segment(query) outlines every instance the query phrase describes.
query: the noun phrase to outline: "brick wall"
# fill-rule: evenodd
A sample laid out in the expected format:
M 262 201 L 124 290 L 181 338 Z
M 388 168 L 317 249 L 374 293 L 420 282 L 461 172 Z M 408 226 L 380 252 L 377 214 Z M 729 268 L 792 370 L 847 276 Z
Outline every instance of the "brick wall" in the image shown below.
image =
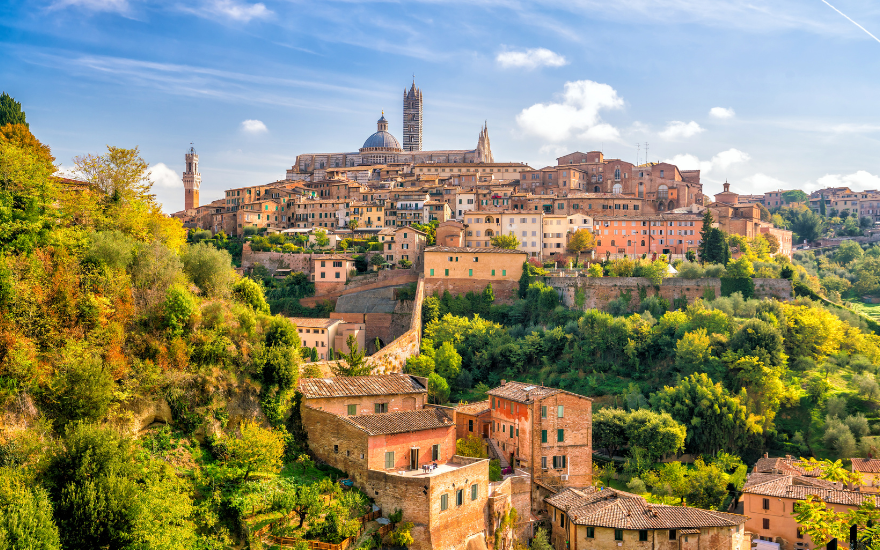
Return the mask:
M 657 290 L 649 279 L 637 277 L 606 277 L 602 278 L 582 277 L 565 277 L 545 276 L 544 282 L 558 291 L 564 305 L 571 308 L 576 308 L 576 294 L 579 288 L 584 291 L 585 298 L 584 309 L 605 309 L 609 302 L 620 297 L 622 293 L 630 292 L 631 305 L 638 305 L 640 287 L 646 290 L 648 296 L 657 295 Z M 710 296 L 721 297 L 721 280 L 716 278 L 687 279 L 675 278 L 666 278 L 660 285 L 659 297 L 666 299 L 671 305 L 674 300 L 684 297 L 690 303 L 705 296 L 708 289 Z M 784 300 L 790 299 L 792 294 L 791 283 L 788 279 L 755 279 L 756 298 L 773 297 Z
M 378 396 L 340 397 L 314 398 L 305 399 L 305 406 L 342 416 L 348 415 L 348 405 L 357 405 L 357 415 L 375 414 L 375 404 L 388 404 L 387 412 L 395 412 L 422 409 L 427 400 L 427 393 L 420 394 L 394 394 Z
M 367 359 L 367 364 L 371 366 L 373 374 L 387 374 L 402 371 L 408 357 L 419 355 L 420 347 L 422 326 L 421 313 L 425 290 L 425 277 L 420 277 L 417 284 L 416 295 L 412 308 L 409 329 L 404 333 Z
M 465 294 L 472 291 L 480 294 L 491 281 L 497 304 L 505 304 L 512 303 L 517 295 L 519 285 L 518 280 L 487 280 L 472 278 L 426 278 L 426 292 L 431 296 L 435 291 L 441 295 L 447 290 L 453 295 Z

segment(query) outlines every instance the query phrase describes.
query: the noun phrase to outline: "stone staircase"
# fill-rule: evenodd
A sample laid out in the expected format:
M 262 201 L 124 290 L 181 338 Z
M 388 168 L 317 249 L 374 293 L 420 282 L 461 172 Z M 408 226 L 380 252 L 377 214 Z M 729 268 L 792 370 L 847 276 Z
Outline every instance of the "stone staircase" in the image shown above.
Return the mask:
M 509 461 L 505 458 L 504 453 L 502 453 L 495 440 L 491 438 L 486 439 L 490 455 L 492 455 L 499 460 L 500 466 L 502 470 L 510 467 Z

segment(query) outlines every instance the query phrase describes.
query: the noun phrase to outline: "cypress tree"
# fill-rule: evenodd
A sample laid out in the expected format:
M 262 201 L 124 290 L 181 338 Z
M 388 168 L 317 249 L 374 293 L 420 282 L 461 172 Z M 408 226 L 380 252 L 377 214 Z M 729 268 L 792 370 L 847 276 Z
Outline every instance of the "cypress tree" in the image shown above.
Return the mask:
M 700 244 L 698 248 L 699 259 L 702 265 L 708 261 L 712 261 L 709 258 L 709 242 L 714 228 L 711 226 L 714 222 L 711 212 L 707 209 L 704 214 L 702 228 L 700 232 L 701 238 Z
M 22 124 L 28 127 L 25 114 L 21 108 L 21 103 L 17 101 L 6 93 L 4 91 L 0 97 L 0 127 L 4 126 L 7 124 Z

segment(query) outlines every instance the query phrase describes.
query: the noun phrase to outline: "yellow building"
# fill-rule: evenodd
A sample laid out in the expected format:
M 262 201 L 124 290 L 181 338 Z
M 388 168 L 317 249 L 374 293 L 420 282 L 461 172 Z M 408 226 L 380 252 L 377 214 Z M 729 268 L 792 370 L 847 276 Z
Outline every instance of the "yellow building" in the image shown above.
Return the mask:
M 464 294 L 471 291 L 481 293 L 490 282 L 497 300 L 504 302 L 512 299 L 518 287 L 518 282 L 522 272 L 522 267 L 528 256 L 526 252 L 519 250 L 509 250 L 497 248 L 478 248 L 436 246 L 425 249 L 424 255 L 424 266 L 426 293 L 431 294 L 436 290 L 441 294 L 447 290 L 453 294 Z

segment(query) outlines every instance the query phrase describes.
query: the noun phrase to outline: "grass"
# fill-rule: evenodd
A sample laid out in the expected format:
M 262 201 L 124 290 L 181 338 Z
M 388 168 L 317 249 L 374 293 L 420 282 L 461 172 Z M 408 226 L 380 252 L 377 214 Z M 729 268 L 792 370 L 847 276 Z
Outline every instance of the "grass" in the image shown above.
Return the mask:
M 880 304 L 866 304 L 857 299 L 847 299 L 846 302 L 850 308 L 855 312 L 872 319 L 875 321 L 880 322 Z

